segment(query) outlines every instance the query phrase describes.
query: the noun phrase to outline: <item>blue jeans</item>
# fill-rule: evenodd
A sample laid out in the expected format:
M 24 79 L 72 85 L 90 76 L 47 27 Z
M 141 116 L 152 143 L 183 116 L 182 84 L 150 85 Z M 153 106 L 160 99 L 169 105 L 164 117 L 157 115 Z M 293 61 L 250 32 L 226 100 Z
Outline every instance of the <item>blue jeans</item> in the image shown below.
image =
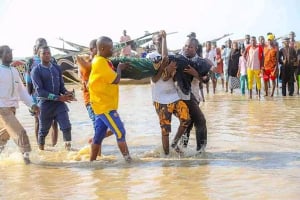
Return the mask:
M 241 75 L 240 78 L 240 82 L 241 92 L 244 96 L 245 94 L 245 86 L 249 86 L 248 85 L 247 75 Z

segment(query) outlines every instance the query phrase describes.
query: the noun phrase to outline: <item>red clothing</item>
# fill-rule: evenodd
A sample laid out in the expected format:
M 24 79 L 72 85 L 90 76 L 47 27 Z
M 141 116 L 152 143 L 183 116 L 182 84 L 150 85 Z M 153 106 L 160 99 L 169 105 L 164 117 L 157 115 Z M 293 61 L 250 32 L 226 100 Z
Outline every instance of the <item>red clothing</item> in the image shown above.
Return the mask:
M 217 64 L 216 73 L 221 74 L 223 74 L 223 60 L 221 54 L 217 54 L 216 57 Z

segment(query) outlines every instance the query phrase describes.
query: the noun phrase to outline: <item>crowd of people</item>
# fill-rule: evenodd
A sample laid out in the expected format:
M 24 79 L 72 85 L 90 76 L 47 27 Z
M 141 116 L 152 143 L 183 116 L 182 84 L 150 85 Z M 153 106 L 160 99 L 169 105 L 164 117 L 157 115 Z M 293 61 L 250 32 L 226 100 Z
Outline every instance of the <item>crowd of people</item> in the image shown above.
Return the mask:
M 234 41 L 228 39 L 222 47 L 217 47 L 216 44 L 209 41 L 205 42 L 205 49 L 203 57 L 213 62 L 217 70 L 210 76 L 213 87 L 213 93 L 215 93 L 218 79 L 221 79 L 222 88 L 227 92 L 233 93 L 234 89 L 240 88 L 242 95 L 245 95 L 247 89 L 250 100 L 253 96 L 253 86 L 255 88 L 258 98 L 261 98 L 261 94 L 262 82 L 264 87 L 264 96 L 269 96 L 273 97 L 275 88 L 281 83 L 282 96 L 286 96 L 288 91 L 288 96 L 292 96 L 296 93 L 299 96 L 300 52 L 300 48 L 297 50 L 297 44 L 295 40 L 296 35 L 292 30 L 288 37 L 282 37 L 282 48 L 279 47 L 278 40 L 273 33 L 266 33 L 266 40 L 264 36 L 259 36 L 257 41 L 256 37 L 246 34 L 244 40 Z M 209 86 L 207 83 L 207 93 L 209 93 Z
M 152 62 L 157 72 L 151 77 L 152 97 L 153 105 L 158 117 L 161 130 L 161 139 L 164 155 L 168 156 L 170 152 L 170 147 L 179 154 L 183 153 L 188 144 L 191 130 L 194 126 L 196 138 L 196 149 L 197 153 L 203 153 L 207 144 L 207 130 L 205 117 L 199 106 L 200 101 L 205 100 L 202 86 L 206 85 L 208 94 L 210 80 L 215 94 L 218 80 L 222 80 L 222 88 L 227 92 L 233 93 L 234 89 L 241 88 L 241 95 L 246 95 L 246 88 L 250 99 L 253 98 L 253 87 L 255 87 L 259 99 L 261 94 L 261 80 L 263 80 L 265 96 L 273 96 L 278 78 L 282 81 L 282 96 L 286 96 L 286 86 L 289 96 L 294 96 L 294 83 L 300 72 L 300 49 L 296 50 L 295 39 L 295 33 L 291 32 L 289 38 L 282 38 L 283 46 L 280 50 L 274 34 L 268 32 L 266 36 L 267 41 L 260 35 L 258 44 L 255 36 L 246 35 L 243 42 L 227 40 L 225 45 L 220 48 L 213 41 L 206 41 L 204 52 L 194 32 L 189 35 L 177 57 L 167 49 L 167 35 L 165 31 L 161 31 L 153 35 L 153 43 L 155 50 L 147 54 L 146 58 Z M 4 45 L 0 47 L 0 71 L 3 76 L 0 80 L 0 153 L 4 148 L 8 140 L 12 138 L 18 146 L 23 155 L 26 164 L 30 163 L 29 154 L 31 147 L 26 131 L 15 116 L 19 100 L 23 101 L 30 109 L 31 114 L 35 116 L 35 133 L 39 150 L 45 150 L 45 139 L 52 126 L 52 145 L 56 146 L 57 140 L 58 124 L 62 133 L 66 150 L 71 150 L 71 143 L 72 139 L 71 128 L 66 102 L 76 101 L 73 91 L 68 91 L 65 87 L 61 69 L 53 57 L 45 39 L 38 38 L 34 46 L 34 54 L 27 64 L 25 76 L 26 88 L 21 80 L 18 71 L 11 64 L 13 59 L 11 47 Z M 132 160 L 126 140 L 126 131 L 118 112 L 119 90 L 119 83 L 122 76 L 122 70 L 129 68 L 131 63 L 120 63 L 115 67 L 109 59 L 113 54 L 113 42 L 109 37 L 103 36 L 90 42 L 90 58 L 77 57 L 82 85 L 84 103 L 93 125 L 94 136 L 88 140 L 91 145 L 90 161 L 96 160 L 97 156 L 101 156 L 101 144 L 105 137 L 115 134 L 118 147 L 125 160 L 129 162 Z M 176 116 L 180 122 L 174 138 L 169 142 L 172 115 Z M 131 40 L 124 29 L 120 42 Z M 122 51 L 122 56 L 130 56 L 130 48 L 126 47 Z M 295 92 L 299 94 L 299 84 Z M 185 66 L 181 63 L 191 63 Z M 272 87 L 269 93 L 270 84 Z

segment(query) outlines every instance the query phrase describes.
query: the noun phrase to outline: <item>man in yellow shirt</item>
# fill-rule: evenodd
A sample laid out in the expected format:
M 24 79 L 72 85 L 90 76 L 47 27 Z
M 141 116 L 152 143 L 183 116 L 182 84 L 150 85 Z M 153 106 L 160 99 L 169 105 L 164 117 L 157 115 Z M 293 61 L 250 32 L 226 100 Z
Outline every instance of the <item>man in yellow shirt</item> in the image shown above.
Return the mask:
M 89 79 L 89 84 L 90 102 L 95 114 L 95 122 L 94 124 L 95 132 L 92 144 L 91 149 L 90 161 L 96 160 L 101 144 L 106 134 L 107 127 L 116 135 L 118 146 L 120 150 L 126 161 L 130 161 L 131 159 L 128 149 L 125 137 L 126 133 L 124 126 L 117 111 L 118 107 L 119 93 L 119 88 L 118 84 L 120 81 L 121 75 L 121 71 L 127 67 L 127 64 L 121 63 L 117 66 L 117 70 L 115 72 L 114 67 L 109 59 L 113 53 L 113 43 L 111 39 L 107 37 L 103 36 L 97 40 L 97 54 L 94 58 L 92 62 L 92 68 L 91 73 Z

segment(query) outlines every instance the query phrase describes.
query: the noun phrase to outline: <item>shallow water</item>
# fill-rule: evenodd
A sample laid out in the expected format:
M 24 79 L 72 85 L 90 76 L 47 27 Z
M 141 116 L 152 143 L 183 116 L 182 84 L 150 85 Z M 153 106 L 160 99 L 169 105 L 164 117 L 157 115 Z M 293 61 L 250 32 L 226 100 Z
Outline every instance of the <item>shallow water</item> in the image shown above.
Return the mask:
M 27 108 L 23 104 L 16 114 L 28 132 L 33 149 L 31 156 L 33 164 L 28 166 L 24 165 L 14 143 L 10 141 L 5 150 L 0 156 L 0 199 L 31 199 L 35 200 L 62 199 L 66 200 L 73 199 L 176 199 L 239 199 L 286 199 L 293 200 L 299 199 L 300 193 L 300 96 L 282 98 L 280 94 L 276 94 L 274 98 L 270 97 L 250 100 L 246 97 L 240 95 L 238 91 L 231 95 L 219 89 L 215 95 L 209 94 L 200 106 L 206 117 L 208 129 L 208 144 L 205 155 L 197 155 L 195 149 L 195 136 L 193 135 L 183 157 L 173 152 L 168 158 L 162 155 L 160 132 L 158 121 L 151 99 L 150 85 L 122 85 L 120 89 L 120 101 L 119 112 L 127 131 L 127 141 L 134 161 L 129 164 L 124 162 L 116 146 L 115 136 L 105 139 L 103 146 L 103 158 L 93 163 L 88 162 L 88 155 L 78 155 L 77 151 L 67 152 L 63 149 L 62 134 L 59 135 L 59 141 L 57 147 L 50 147 L 50 140 L 48 135 L 46 150 L 42 152 L 37 149 L 33 132 L 33 117 L 29 115 Z M 69 104 L 71 121 L 73 128 L 73 147 L 77 150 L 87 145 L 87 140 L 92 134 L 92 127 L 78 89 L 77 94 L 78 101 Z M 172 137 L 178 125 L 177 119 L 173 118 Z

